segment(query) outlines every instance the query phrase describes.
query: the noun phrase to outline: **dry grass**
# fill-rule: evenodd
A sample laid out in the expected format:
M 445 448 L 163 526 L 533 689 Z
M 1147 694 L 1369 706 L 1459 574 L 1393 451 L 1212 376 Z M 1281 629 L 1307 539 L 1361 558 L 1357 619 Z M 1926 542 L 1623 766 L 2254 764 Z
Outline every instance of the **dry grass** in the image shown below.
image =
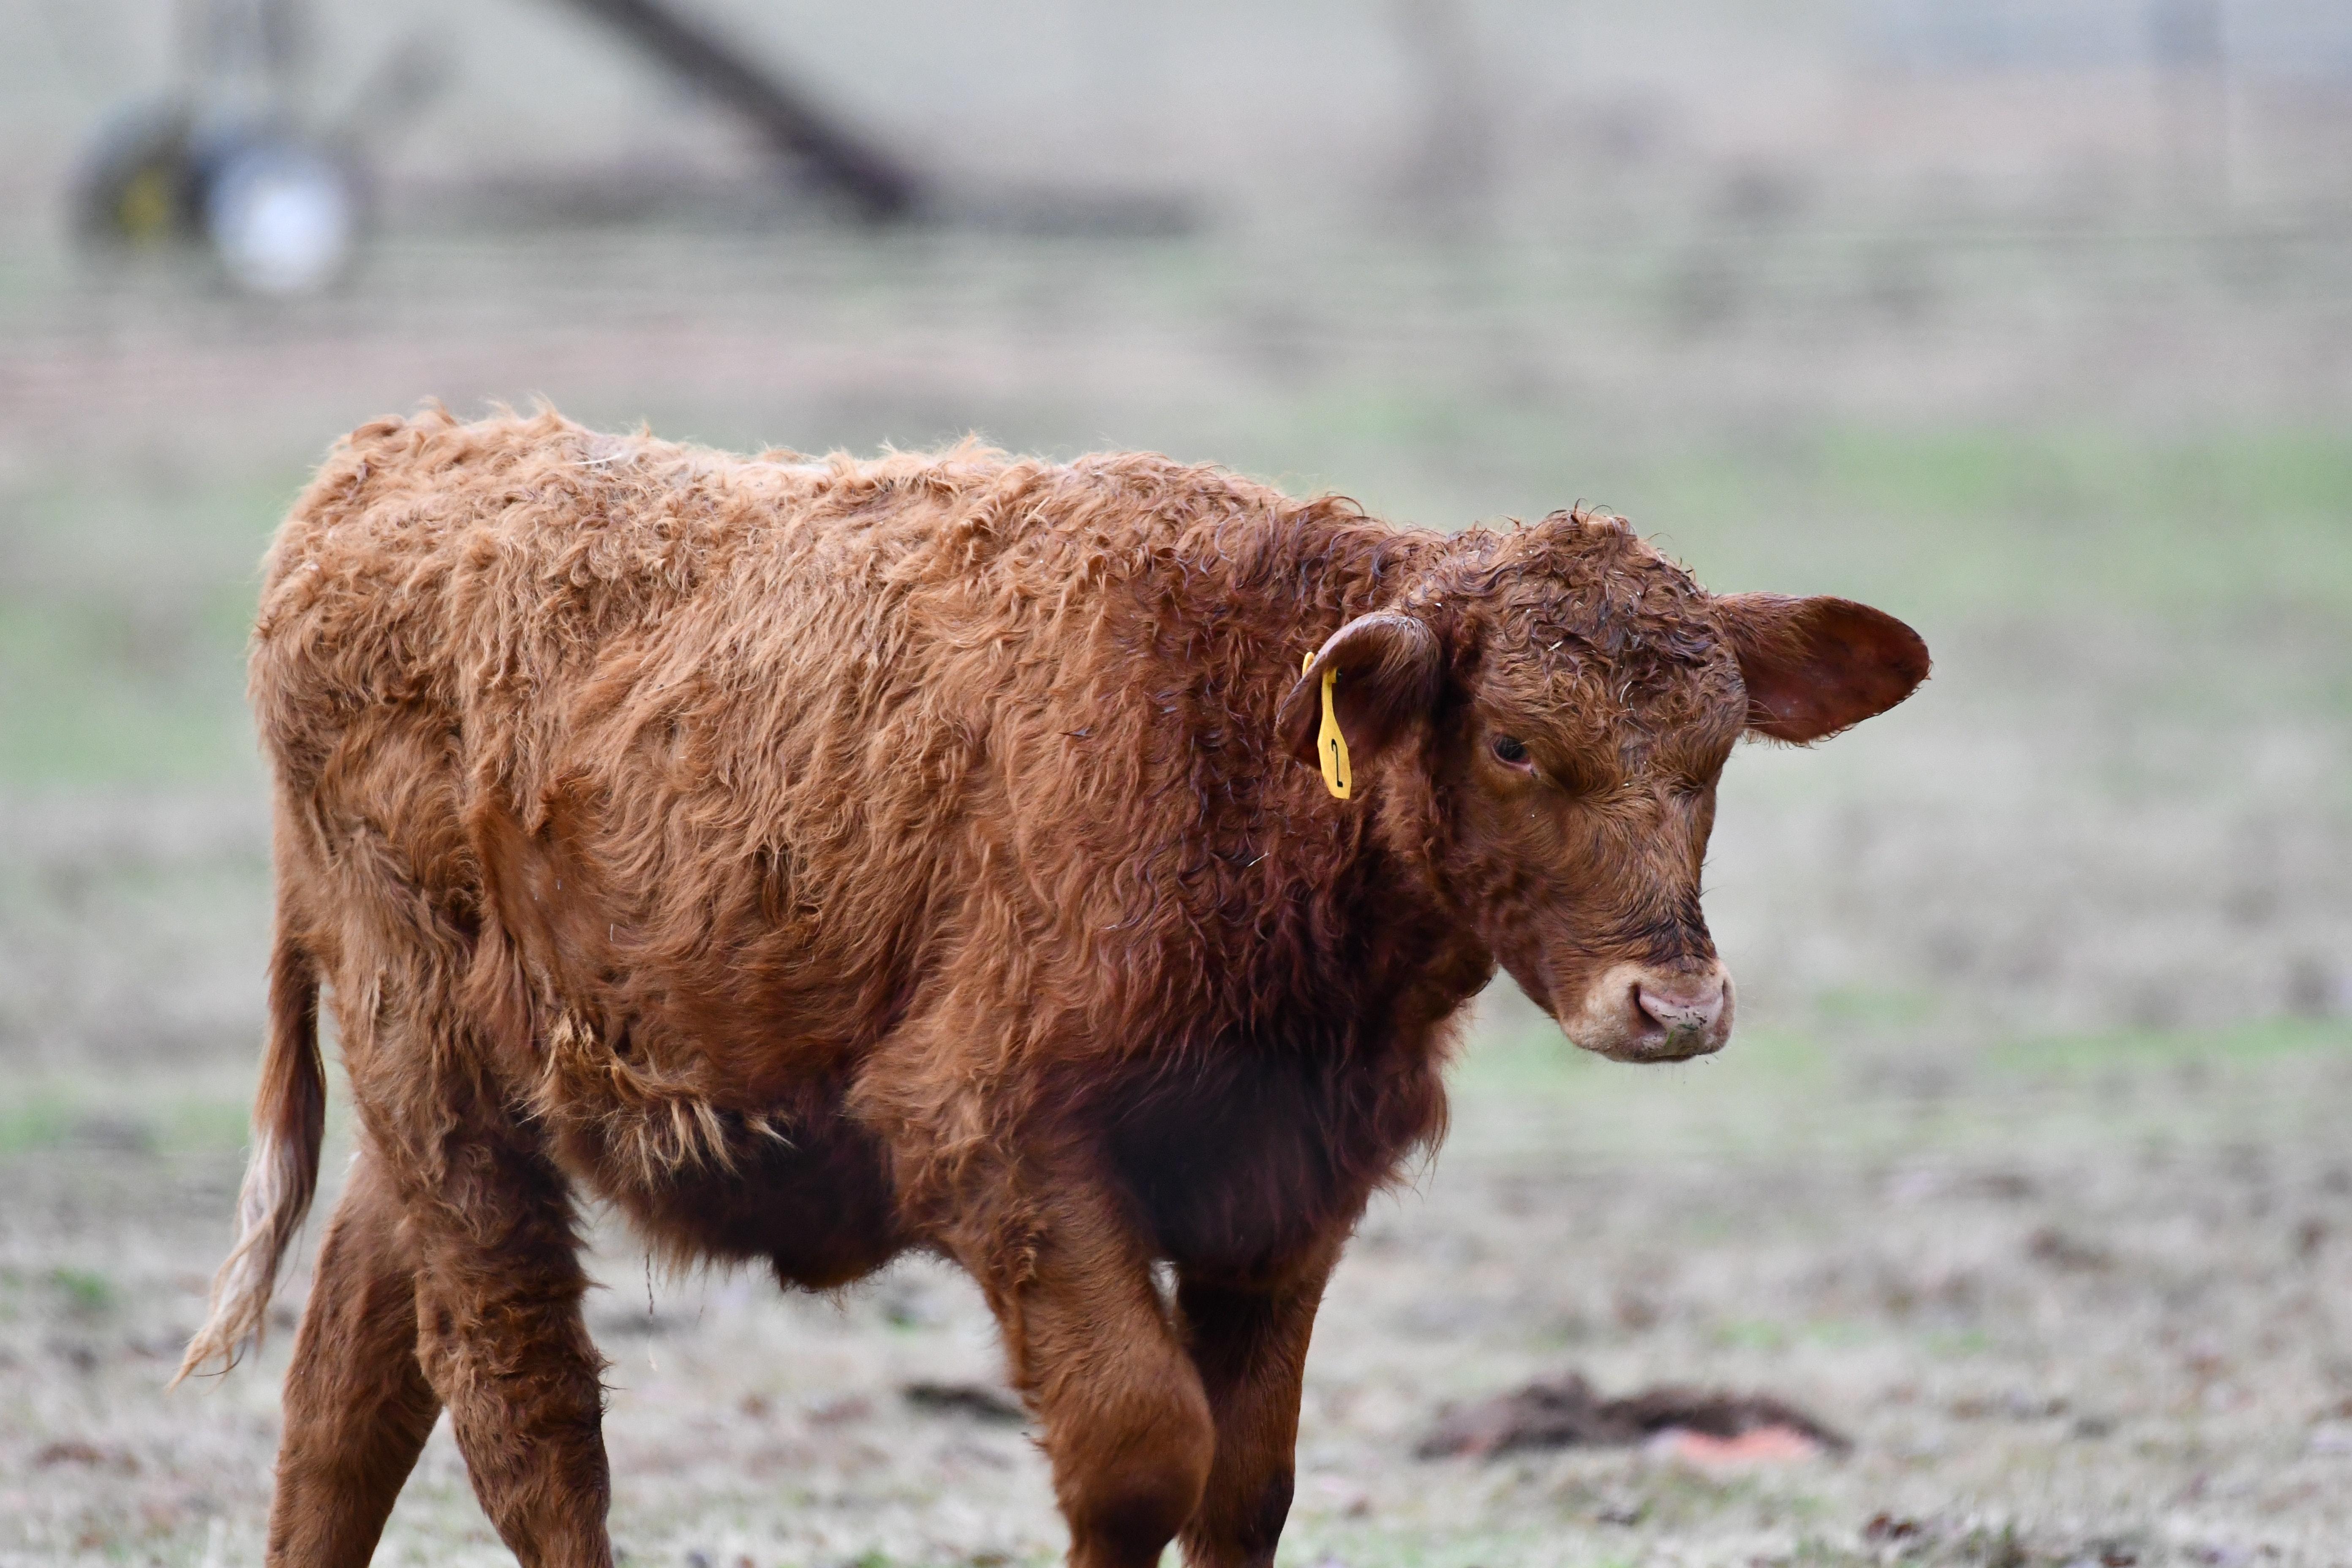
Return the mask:
M 1409 1190 L 1377 1205 L 1333 1289 L 1311 1369 L 1290 1562 L 1354 1564 L 1801 1561 L 2051 1562 L 2132 1554 L 2141 1563 L 2326 1562 L 2351 1522 L 2352 1376 L 2338 1307 L 2352 1284 L 2340 1128 L 2352 1068 L 2339 1027 L 2275 1027 L 2194 1039 L 2094 1038 L 1937 1055 L 1932 1076 L 1905 1078 L 1874 1054 L 1765 1032 L 1717 1064 L 1652 1074 L 1574 1059 L 1514 1002 L 1496 1002 L 1458 1079 L 1460 1120 L 1446 1154 Z M 960 1276 L 916 1263 L 835 1300 L 783 1298 L 756 1277 L 650 1279 L 625 1235 L 601 1231 L 592 1323 L 610 1359 L 616 1538 L 639 1563 L 1045 1562 L 1058 1542 L 1041 1461 L 1018 1430 L 909 1407 L 903 1384 L 996 1376 L 987 1315 Z M 161 1394 L 218 1247 L 237 1167 L 206 1083 L 152 1079 L 137 1101 L 94 1082 L 56 1101 L 47 1125 L 11 1130 L 9 1228 L 0 1245 L 0 1363 L 10 1418 L 0 1442 L 0 1562 L 240 1561 L 257 1549 L 290 1309 L 266 1352 L 220 1384 Z M 1723 1476 L 1619 1452 L 1419 1463 L 1411 1448 L 1441 1404 L 1573 1366 L 1612 1391 L 1659 1380 L 1717 1384 L 1792 1396 L 1857 1438 L 1853 1458 Z M 436 1563 L 507 1561 L 488 1532 L 445 1430 L 403 1498 L 382 1560 Z M 1872 1543 L 1866 1527 L 1883 1514 L 1906 1533 Z

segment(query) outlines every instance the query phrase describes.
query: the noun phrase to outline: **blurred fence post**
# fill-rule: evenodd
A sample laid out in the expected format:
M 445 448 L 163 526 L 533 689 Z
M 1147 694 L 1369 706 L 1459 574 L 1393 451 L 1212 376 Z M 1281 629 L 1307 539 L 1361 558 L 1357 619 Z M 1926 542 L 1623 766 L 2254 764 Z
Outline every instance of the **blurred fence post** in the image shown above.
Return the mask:
M 922 184 L 911 169 L 847 129 L 773 69 L 755 63 L 744 51 L 658 0 L 567 0 L 576 9 L 607 24 L 639 48 L 676 70 L 701 90 L 751 122 L 777 150 L 803 160 L 826 183 L 848 196 L 869 219 L 906 216 L 921 202 Z

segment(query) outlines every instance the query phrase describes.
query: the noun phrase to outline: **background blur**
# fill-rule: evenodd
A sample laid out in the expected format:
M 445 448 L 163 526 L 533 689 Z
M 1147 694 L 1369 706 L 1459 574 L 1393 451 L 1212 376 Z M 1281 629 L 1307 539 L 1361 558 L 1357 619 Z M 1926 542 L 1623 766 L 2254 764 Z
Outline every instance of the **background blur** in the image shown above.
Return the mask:
M 1725 782 L 1708 910 L 1742 992 L 1742 1034 L 1720 1060 L 1647 1073 L 1579 1058 L 1504 984 L 1481 1007 L 1445 1154 L 1370 1217 L 1318 1337 L 1286 1563 L 2339 1562 L 2352 1530 L 2352 10 L 2328 0 L 1672 0 L 1638 7 L 1481 0 L 1196 5 L 677 2 L 916 174 L 923 212 L 875 226 L 706 96 L 559 1 L 0 0 L 0 1563 L 249 1561 L 257 1557 L 287 1332 L 223 1384 L 160 1393 L 227 1238 L 258 1033 L 268 900 L 264 790 L 241 702 L 242 641 L 268 530 L 337 433 L 435 396 L 465 414 L 543 396 L 577 419 L 739 447 L 930 445 L 972 431 L 1024 450 L 1157 447 L 1436 527 L 1606 503 L 1722 588 L 1850 594 L 1917 625 L 1938 669 L 1910 704 L 1814 753 L 1748 747 Z M 985 1314 L 956 1277 L 912 1265 L 836 1302 L 784 1301 L 757 1279 L 659 1279 L 610 1231 L 591 1321 L 612 1359 L 616 1539 L 639 1563 L 1043 1563 L 1059 1549 L 1041 1464 L 1017 1429 L 921 1412 L 900 1384 L 996 1376 Z M 179 92 L 213 105 L 263 102 L 364 171 L 367 219 L 350 270 L 319 293 L 255 296 L 200 247 L 82 244 L 68 195 L 123 114 Z M 1621 1451 L 1418 1463 L 1412 1447 L 1439 1405 L 1578 1368 L 1612 1394 L 1661 1380 L 1777 1392 L 1856 1437 L 1852 1458 L 1720 1475 Z M 383 1562 L 503 1562 L 443 1432 L 394 1515 Z M 257 16 L 290 24 L 268 70 L 235 51 Z

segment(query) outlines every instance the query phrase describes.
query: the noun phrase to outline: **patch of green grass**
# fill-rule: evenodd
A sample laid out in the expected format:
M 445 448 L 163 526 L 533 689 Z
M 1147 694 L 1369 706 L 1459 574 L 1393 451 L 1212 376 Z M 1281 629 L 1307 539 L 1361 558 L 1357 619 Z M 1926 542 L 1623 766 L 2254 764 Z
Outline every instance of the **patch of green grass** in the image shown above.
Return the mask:
M 185 662 L 172 670 L 141 670 L 116 655 L 111 618 L 102 607 L 0 605 L 0 784 L 25 787 L 114 784 L 148 784 L 215 780 L 256 766 L 242 695 L 241 639 L 196 639 L 180 652 Z
M 2011 1037 L 1937 1057 L 1944 1089 L 1923 1099 L 1885 1074 L 1886 1045 L 1916 1033 L 1918 1000 L 1862 992 L 1843 996 L 1816 1031 L 1746 1027 L 1720 1056 L 1670 1067 L 1627 1067 L 1580 1053 L 1516 994 L 1491 994 L 1462 1058 L 1448 1076 L 1455 1119 L 1442 1159 L 1559 1156 L 1632 1167 L 1650 1162 L 1772 1160 L 1800 1148 L 1813 1161 L 1905 1160 L 1924 1145 L 1988 1152 L 2084 1146 L 2125 1136 L 2205 1143 L 2287 1118 L 2318 1114 L 2352 1051 L 2352 1020 L 2271 1019 L 2210 1030 L 2125 1029 L 2067 1037 Z M 2117 1093 L 2124 1079 L 2204 1076 L 2195 1092 Z M 1839 1013 L 1878 1044 L 1865 1056 L 1842 1041 Z M 1704 1215 L 1693 1217 L 1689 1239 L 1709 1240 Z
M 250 763 L 251 746 L 243 707 L 244 642 L 257 592 L 261 550 L 300 479 L 278 463 L 194 472 L 150 458 L 118 471 L 68 470 L 0 495 L 0 527 L 8 536 L 6 573 L 0 575 L 0 787 L 38 787 L 114 782 L 142 784 L 212 779 Z
M 40 1154 L 78 1145 L 111 1149 L 134 1148 L 142 1152 L 165 1155 L 233 1152 L 245 1147 L 248 1135 L 249 1102 L 225 1086 L 197 1089 L 184 1082 L 146 1080 L 132 1075 L 101 1082 L 66 1078 L 26 1089 L 14 1104 L 0 1111 L 0 1158 Z M 346 1107 L 337 1103 L 330 1107 L 330 1132 L 341 1127 Z
M 2211 530 L 2221 546 L 2247 519 L 2338 520 L 2352 491 L 2352 442 L 2337 432 L 2292 429 L 2218 432 L 2178 439 L 2157 439 L 2095 429 L 1968 430 L 1913 433 L 1848 428 L 1829 431 L 1814 447 L 1825 487 L 1879 512 L 1956 518 L 2018 517 L 2044 522 L 2188 523 Z
M 1847 1348 L 1866 1342 L 1873 1337 L 1873 1330 L 1865 1324 L 1844 1320 L 1813 1320 L 1804 1324 L 1800 1332 L 1806 1342 L 1832 1348 Z
M 1580 499 L 1615 508 L 1718 588 L 1834 592 L 1889 601 L 1933 617 L 2218 616 L 2289 605 L 2339 612 L 2352 606 L 2352 547 L 2341 521 L 2352 511 L 2352 437 L 2336 430 L 2253 427 L 2152 435 L 2087 425 L 1909 428 L 1844 423 L 1764 437 L 1721 436 L 1698 445 L 1636 443 L 1561 428 L 1558 411 L 1541 406 L 1470 406 L 1454 388 L 1350 388 L 1293 417 L 1286 468 L 1331 473 L 1375 504 L 1394 497 L 1420 505 L 1425 521 L 1449 526 L 1507 512 L 1530 518 Z
M 250 1110 L 247 1102 L 207 1099 L 173 1100 L 159 1111 L 158 1148 L 169 1152 L 216 1152 L 243 1149 L 250 1133 Z
M 1644 531 L 1661 533 L 1712 585 L 1839 593 L 1895 603 L 1926 617 L 2062 617 L 2075 621 L 2159 616 L 2214 619 L 2290 606 L 2338 614 L 2352 605 L 2352 550 L 2341 521 L 2352 511 L 2352 439 L 2334 432 L 2249 429 L 2166 439 L 2084 427 L 1923 431 L 1842 426 L 1771 446 L 1726 447 L 1636 460 L 1608 480 L 1610 496 Z
M 1986 1053 L 1985 1064 L 1998 1071 L 2071 1075 L 2123 1068 L 2173 1067 L 2195 1063 L 2258 1064 L 2286 1057 L 2320 1053 L 2352 1054 L 2352 1021 L 2273 1018 L 2245 1022 L 2220 1029 L 2177 1031 L 2126 1029 L 2084 1035 L 2023 1038 L 1999 1045 Z
M 1717 1325 L 1712 1336 L 1715 1342 L 1723 1348 L 1769 1352 L 1779 1352 L 1788 1347 L 1792 1336 L 1786 1326 L 1775 1321 L 1749 1320 L 1726 1322 Z
M 1839 1081 L 1841 1058 L 1812 1035 L 1766 1028 L 1743 1029 L 1735 1046 L 1717 1056 L 1674 1065 L 1616 1064 L 1578 1050 L 1547 1019 L 1496 1004 L 1447 1079 L 1455 1117 L 1441 1159 L 1535 1156 L 1550 1152 L 1574 1159 L 1634 1163 L 1756 1156 L 1801 1144 L 1826 1154 L 1893 1136 L 1881 1119 L 1854 1117 Z
M 1933 1330 L 1923 1337 L 1923 1345 L 1929 1354 L 1945 1359 L 1962 1359 L 1982 1354 L 1993 1349 L 1991 1335 L 1980 1329 Z
M 64 1100 L 49 1096 L 36 1094 L 18 1100 L 15 1104 L 0 1110 L 0 1157 L 42 1151 L 60 1146 L 70 1139 L 78 1118 L 76 1110 Z
M 109 1278 L 96 1271 L 62 1267 L 50 1270 L 45 1281 L 59 1298 L 69 1316 L 87 1319 L 102 1316 L 114 1306 L 117 1297 L 116 1288 Z
M 1679 1068 L 1631 1065 L 1611 1061 L 1571 1045 L 1552 1020 L 1515 998 L 1494 1002 L 1478 1024 L 1448 1080 L 1457 1093 L 1478 1097 L 1569 1096 L 1580 1100 L 1656 1091 L 1678 1095 L 1695 1073 L 1705 1073 L 1712 1085 L 1730 1078 L 1745 1084 L 1799 1086 L 1816 1080 L 1834 1068 L 1832 1054 L 1810 1034 L 1743 1026 L 1734 1045 L 1721 1055 Z
M 1913 1027 L 1931 1020 L 1940 1009 L 1941 999 L 1930 994 L 1851 987 L 1823 992 L 1815 998 L 1814 1006 L 1824 1023 L 1888 1029 Z

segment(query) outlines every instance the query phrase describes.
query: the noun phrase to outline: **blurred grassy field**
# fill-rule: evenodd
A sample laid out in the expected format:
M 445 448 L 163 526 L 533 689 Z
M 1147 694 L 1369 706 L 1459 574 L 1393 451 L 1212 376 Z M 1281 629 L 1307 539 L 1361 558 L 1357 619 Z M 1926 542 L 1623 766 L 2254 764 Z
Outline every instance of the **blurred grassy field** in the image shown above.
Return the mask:
M 2326 233 L 1980 232 L 1884 224 L 1811 238 L 1689 228 L 1580 247 L 1083 241 L 662 231 L 396 239 L 341 297 L 267 314 L 180 278 L 76 279 L 33 256 L 0 274 L 0 1563 L 242 1561 L 257 1551 L 285 1340 L 216 1389 L 158 1394 L 228 1229 L 257 1023 L 268 894 L 262 786 L 241 704 L 242 642 L 264 540 L 314 457 L 352 423 L 438 395 L 463 410 L 544 393 L 575 417 L 740 447 L 929 444 L 974 429 L 1022 449 L 1156 446 L 1442 527 L 1592 500 L 1619 508 L 1718 587 L 1850 593 L 1913 620 L 1938 652 L 1937 677 L 1910 705 L 1813 753 L 1748 747 L 1727 779 L 1708 910 L 1742 987 L 1743 1034 L 1722 1059 L 1645 1074 L 1577 1057 L 1506 987 L 1488 996 L 1456 1074 L 1457 1125 L 1444 1156 L 1369 1220 L 1318 1337 L 1288 1563 L 1482 1568 L 1598 1563 L 2334 1563 L 2347 1531 L 2352 1178 L 2339 1132 L 2352 1106 L 2352 436 L 2346 241 Z M 993 1375 L 991 1334 L 967 1286 L 916 1266 L 835 1303 L 781 1301 L 754 1280 L 647 1279 L 625 1236 L 602 1231 L 594 1329 L 613 1361 L 617 1537 L 636 1562 L 803 1567 L 1040 1562 L 1057 1548 L 1041 1469 L 1021 1435 L 915 1414 L 895 1394 L 910 1377 Z M 1419 1464 L 1411 1447 L 1437 1405 L 1573 1365 L 1614 1392 L 1651 1380 L 1739 1384 L 1798 1397 L 1859 1439 L 1851 1460 L 1722 1477 L 1623 1453 Z M 396 1514 L 384 1561 L 499 1563 L 444 1433 Z
M 742 447 L 929 445 L 975 431 L 1020 450 L 1156 447 L 1309 489 L 1342 489 L 1384 514 L 1444 528 L 1590 500 L 1619 507 L 1718 585 L 1843 592 L 1885 600 L 1934 633 L 2030 626 L 2095 659 L 2107 635 L 2196 645 L 2197 658 L 2168 660 L 2177 699 L 2229 717 L 2248 704 L 2340 713 L 2345 664 L 2320 636 L 2310 658 L 2280 658 L 2262 637 L 2352 606 L 2352 442 L 2351 306 L 2335 231 L 1971 230 L 1879 224 L 1848 232 L 1633 229 L 1588 245 L 1054 240 L 846 237 L 820 230 L 405 238 L 384 246 L 346 297 L 274 310 L 137 270 L 94 281 L 35 253 L 0 257 L 1 413 L 0 786 L 14 790 L 245 777 L 236 656 L 267 530 L 339 429 L 439 395 L 464 411 L 548 395 L 574 417 Z M 1916 285 L 1889 302 L 1882 277 L 1893 254 Z

